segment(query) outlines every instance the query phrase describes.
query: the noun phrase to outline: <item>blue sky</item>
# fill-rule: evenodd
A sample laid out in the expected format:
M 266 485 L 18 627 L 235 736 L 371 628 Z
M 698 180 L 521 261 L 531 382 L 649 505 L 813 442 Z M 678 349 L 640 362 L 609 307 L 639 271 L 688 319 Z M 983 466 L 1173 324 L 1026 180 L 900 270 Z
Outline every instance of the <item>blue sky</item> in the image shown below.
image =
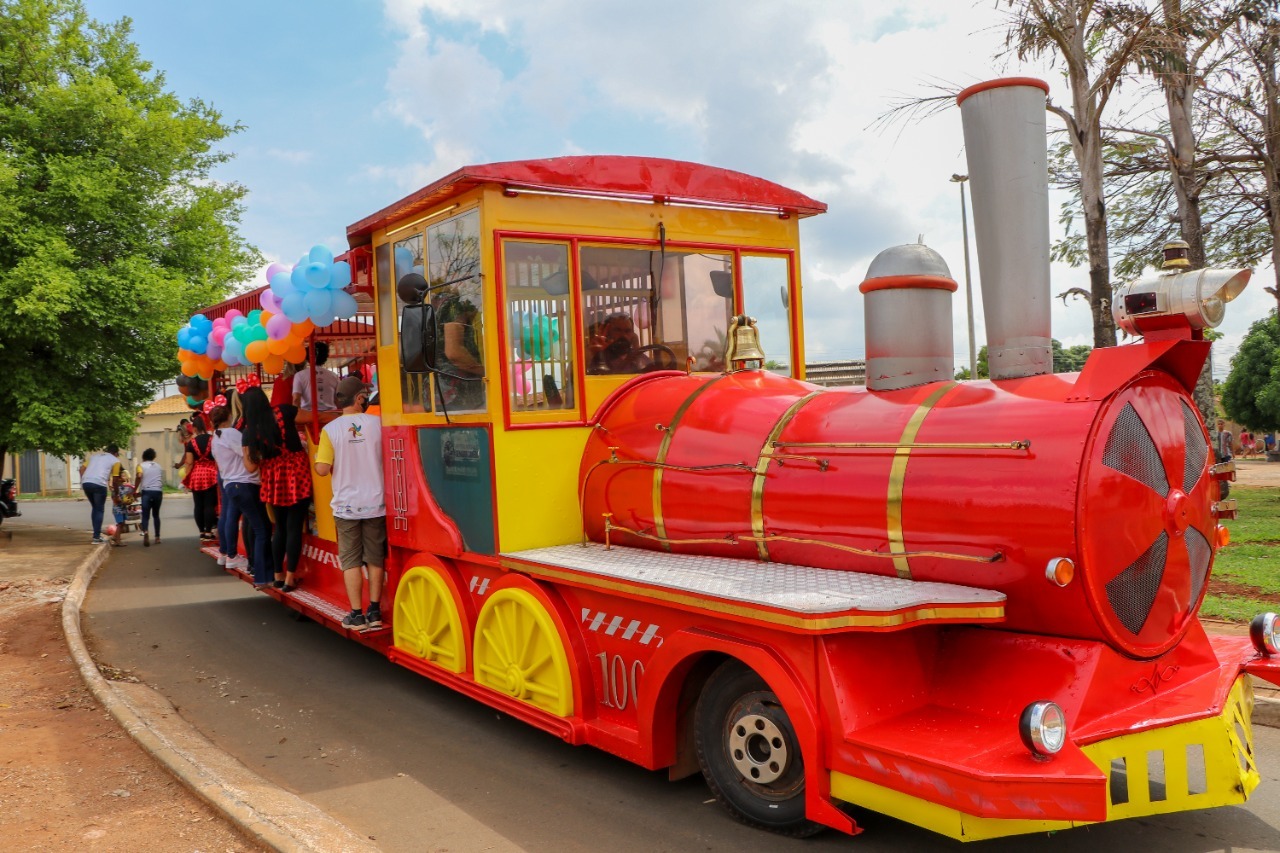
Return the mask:
M 954 172 L 966 172 L 958 109 L 915 124 L 872 127 L 895 98 L 927 93 L 931 84 L 967 85 L 990 77 L 1025 74 L 1050 80 L 1054 100 L 1070 102 L 1056 71 L 997 60 L 1003 37 L 996 3 L 938 0 L 744 2 L 737 0 L 622 2 L 615 0 L 331 0 L 186 3 L 169 0 L 84 0 L 90 16 L 102 20 L 133 19 L 134 41 L 178 96 L 201 99 L 246 128 L 224 147 L 236 156 L 216 176 L 249 187 L 243 235 L 271 261 L 291 263 L 317 243 L 344 250 L 346 226 L 464 164 L 584 153 L 648 155 L 695 161 L 748 172 L 793 187 L 830 204 L 830 213 L 802 222 L 808 360 L 863 357 L 862 298 L 856 288 L 877 251 L 920 238 L 943 256 L 963 284 L 963 252 Z M 1229 310 L 1216 367 L 1220 375 L 1246 328 L 1275 304 L 1257 280 Z M 1067 345 L 1091 342 L 1087 307 L 1054 301 L 1054 336 Z M 1087 272 L 1054 265 L 1053 292 L 1088 286 Z M 957 367 L 967 362 L 964 301 L 959 293 L 954 306 Z M 979 344 L 983 341 L 980 295 L 975 294 Z

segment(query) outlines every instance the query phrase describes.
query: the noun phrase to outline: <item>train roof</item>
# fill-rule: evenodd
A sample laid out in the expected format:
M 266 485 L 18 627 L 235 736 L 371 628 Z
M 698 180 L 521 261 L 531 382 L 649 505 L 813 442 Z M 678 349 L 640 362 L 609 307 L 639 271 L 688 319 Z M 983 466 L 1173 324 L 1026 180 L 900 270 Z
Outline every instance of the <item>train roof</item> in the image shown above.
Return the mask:
M 805 217 L 825 212 L 828 205 L 781 185 L 740 172 L 683 161 L 638 156 L 594 155 L 500 162 L 463 167 L 354 224 L 347 228 L 348 243 L 353 247 L 369 243 L 374 231 L 392 222 L 423 211 L 483 184 L 494 183 L 514 191 L 528 190 L 629 200 L 689 204 L 763 211 Z

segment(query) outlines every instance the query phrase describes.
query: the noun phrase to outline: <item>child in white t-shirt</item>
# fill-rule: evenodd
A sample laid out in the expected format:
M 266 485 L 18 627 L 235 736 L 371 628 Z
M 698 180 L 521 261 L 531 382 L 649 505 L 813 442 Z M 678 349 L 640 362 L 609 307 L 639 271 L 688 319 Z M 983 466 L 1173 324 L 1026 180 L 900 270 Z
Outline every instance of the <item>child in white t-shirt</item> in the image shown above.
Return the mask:
M 160 521 L 160 509 L 163 497 L 163 470 L 159 464 L 155 462 L 156 452 L 152 447 L 143 450 L 142 461 L 136 468 L 135 481 L 135 490 L 141 495 L 141 525 L 144 547 L 149 547 L 151 543 L 148 527 L 150 518 L 154 518 L 155 542 L 158 546 L 161 542 Z

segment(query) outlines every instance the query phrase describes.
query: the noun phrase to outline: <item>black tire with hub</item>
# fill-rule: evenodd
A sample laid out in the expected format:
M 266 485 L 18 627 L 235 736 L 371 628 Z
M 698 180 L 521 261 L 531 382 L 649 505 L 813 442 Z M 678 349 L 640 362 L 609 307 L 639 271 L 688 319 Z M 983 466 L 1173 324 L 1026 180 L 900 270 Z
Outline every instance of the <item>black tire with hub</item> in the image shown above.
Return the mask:
M 722 805 L 741 823 L 793 837 L 805 837 L 821 831 L 825 827 L 806 819 L 803 758 L 796 733 L 778 697 L 756 673 L 738 661 L 728 661 L 713 672 L 702 691 L 695 710 L 695 739 L 699 764 L 709 786 Z

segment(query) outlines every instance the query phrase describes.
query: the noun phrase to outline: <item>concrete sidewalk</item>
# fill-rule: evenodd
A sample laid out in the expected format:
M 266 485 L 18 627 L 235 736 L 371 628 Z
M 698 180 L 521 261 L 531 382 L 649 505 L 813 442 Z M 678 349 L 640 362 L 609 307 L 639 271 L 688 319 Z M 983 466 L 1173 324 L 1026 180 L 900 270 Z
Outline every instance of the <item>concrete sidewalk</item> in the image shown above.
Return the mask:
M 20 519 L 7 521 L 0 530 L 0 582 L 27 577 L 72 578 L 63 606 L 63 627 L 69 649 L 88 687 L 130 736 L 181 782 L 217 810 L 249 837 L 272 849 L 320 851 L 371 851 L 379 848 L 306 801 L 270 783 L 215 746 L 182 719 L 167 699 L 145 685 L 107 681 L 89 655 L 80 628 L 80 610 L 91 579 L 110 553 L 110 546 L 91 546 L 84 531 L 33 524 Z M 1254 712 L 1254 724 L 1280 728 L 1280 690 L 1254 678 L 1257 699 Z M 1209 633 L 1247 635 L 1247 626 L 1205 621 Z

